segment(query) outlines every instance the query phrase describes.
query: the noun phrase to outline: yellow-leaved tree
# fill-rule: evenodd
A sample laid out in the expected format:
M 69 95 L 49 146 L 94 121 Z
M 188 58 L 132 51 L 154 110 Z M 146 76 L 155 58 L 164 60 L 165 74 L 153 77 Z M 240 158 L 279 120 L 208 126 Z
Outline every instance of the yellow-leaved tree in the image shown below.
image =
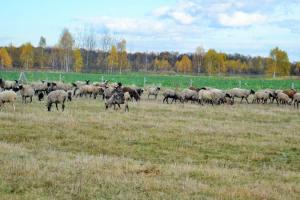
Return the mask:
M 12 60 L 6 49 L 7 48 L 1 48 L 0 51 L 0 64 L 1 68 L 5 67 L 6 68 L 11 68 L 12 66 Z
M 273 77 L 277 77 L 275 76 L 278 75 L 286 76 L 290 74 L 291 64 L 290 64 L 288 56 L 286 52 L 277 47 L 273 49 L 272 49 L 270 53 L 270 60 L 268 60 L 268 62 L 266 72 L 269 74 L 273 74 Z
M 112 73 L 113 69 L 117 68 L 119 63 L 118 58 L 118 54 L 117 49 L 115 45 L 112 45 L 108 59 L 108 65 L 110 68 Z
M 221 73 L 225 73 L 226 71 L 226 58 L 225 54 L 216 52 L 215 50 L 211 49 L 205 54 L 204 61 L 204 66 L 206 70 L 207 73 L 212 74 Z
M 120 41 L 117 46 L 118 50 L 118 57 L 119 71 L 120 75 L 122 73 L 122 69 L 126 69 L 128 66 L 128 61 L 126 47 L 126 40 L 124 39 Z
M 28 69 L 33 66 L 33 59 L 34 55 L 33 50 L 33 45 L 32 47 L 31 43 L 27 43 L 23 45 L 22 44 L 21 50 L 21 54 L 20 58 L 25 68 L 25 69 L 29 70 Z
M 83 61 L 82 56 L 80 50 L 81 49 L 75 49 L 74 52 L 74 68 L 75 72 L 80 72 L 82 70 L 83 66 Z
M 191 72 L 192 68 L 192 63 L 188 56 L 186 55 L 184 55 L 181 60 L 176 62 L 176 65 L 175 63 L 178 72 L 181 72 L 185 73 L 187 72 Z

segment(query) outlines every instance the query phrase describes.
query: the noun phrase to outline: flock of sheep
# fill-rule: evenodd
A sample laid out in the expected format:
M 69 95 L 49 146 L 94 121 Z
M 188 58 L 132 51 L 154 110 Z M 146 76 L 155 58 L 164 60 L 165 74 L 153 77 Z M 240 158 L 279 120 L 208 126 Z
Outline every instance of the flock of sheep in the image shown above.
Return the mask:
M 107 109 L 113 106 L 114 110 L 122 104 L 125 104 L 125 111 L 129 111 L 128 102 L 135 100 L 140 102 L 144 89 L 137 87 L 124 87 L 121 83 L 95 82 L 90 85 L 90 81 L 77 81 L 71 84 L 60 82 L 51 82 L 41 81 L 30 84 L 21 84 L 16 80 L 13 81 L 0 78 L 0 110 L 4 103 L 11 103 L 15 112 L 15 102 L 19 93 L 22 99 L 22 103 L 32 102 L 34 96 L 36 96 L 39 101 L 46 99 L 48 111 L 51 111 L 52 104 L 55 104 L 58 111 L 58 104 L 62 105 L 62 111 L 64 111 L 66 101 L 72 101 L 72 98 L 88 97 L 96 99 L 99 96 L 104 102 L 105 108 Z M 156 100 L 159 93 L 162 93 L 163 99 L 163 103 L 169 104 L 169 100 L 172 100 L 171 103 L 176 102 L 184 103 L 189 101 L 192 103 L 217 105 L 224 104 L 234 104 L 236 98 L 240 98 L 242 103 L 243 99 L 249 104 L 249 97 L 252 96 L 252 103 L 262 104 L 271 103 L 277 103 L 277 105 L 290 105 L 294 104 L 294 107 L 299 107 L 300 99 L 300 93 L 293 89 L 282 90 L 266 89 L 257 91 L 237 88 L 226 90 L 222 90 L 214 88 L 208 87 L 197 88 L 193 87 L 188 88 L 181 91 L 169 89 L 162 90 L 160 87 L 150 87 L 144 92 L 147 93 L 148 99 L 153 95 Z

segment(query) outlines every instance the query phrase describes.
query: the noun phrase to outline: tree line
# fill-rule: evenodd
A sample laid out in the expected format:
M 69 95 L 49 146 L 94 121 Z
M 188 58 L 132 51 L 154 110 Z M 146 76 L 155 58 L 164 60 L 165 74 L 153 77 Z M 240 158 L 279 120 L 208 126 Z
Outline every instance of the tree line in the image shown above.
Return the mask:
M 76 38 L 70 33 L 68 29 L 64 29 L 58 41 L 57 45 L 51 47 L 47 46 L 46 38 L 42 36 L 37 47 L 35 47 L 30 43 L 26 43 L 18 47 L 11 45 L 0 48 L 0 69 L 7 69 L 32 70 L 56 70 L 68 72 L 72 71 L 77 72 L 84 72 L 119 73 L 131 71 L 154 72 L 201 74 L 248 74 L 259 75 L 268 74 L 274 76 L 300 75 L 300 62 L 291 63 L 286 52 L 277 47 L 271 50 L 268 57 L 257 56 L 257 57 L 246 56 L 239 54 L 228 54 L 217 51 L 213 49 L 206 51 L 201 47 L 197 47 L 194 53 L 182 54 L 175 52 L 162 52 L 158 53 L 150 52 L 143 52 L 127 53 L 127 43 L 125 39 L 118 40 L 108 34 L 104 34 L 98 42 L 96 35 L 91 31 L 86 31 L 79 34 Z

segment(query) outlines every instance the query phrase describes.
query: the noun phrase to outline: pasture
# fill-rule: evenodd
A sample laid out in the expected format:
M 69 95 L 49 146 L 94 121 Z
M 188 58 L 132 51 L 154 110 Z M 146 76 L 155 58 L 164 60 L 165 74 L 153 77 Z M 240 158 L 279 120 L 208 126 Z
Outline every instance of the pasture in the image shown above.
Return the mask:
M 129 103 L 130 112 L 105 110 L 103 101 L 99 99 L 80 98 L 66 104 L 66 112 L 47 112 L 45 102 L 38 102 L 35 97 L 33 104 L 23 105 L 19 97 L 16 107 L 16 113 L 8 104 L 0 113 L 0 199 L 300 199 L 300 111 L 289 106 L 240 104 L 215 106 L 190 104 L 163 104 L 160 96 L 157 101 L 144 99 L 138 103 Z
M 167 75 L 145 74 L 139 73 L 115 74 L 103 74 L 81 73 L 70 73 L 48 72 L 25 72 L 25 76 L 29 82 L 44 80 L 49 81 L 56 81 L 60 80 L 69 83 L 81 80 L 79 81 L 89 80 L 92 82 L 97 81 L 108 80 L 111 82 L 121 82 L 127 85 L 134 85 L 142 87 L 142 86 L 157 85 L 170 88 L 188 88 L 191 84 L 196 87 L 210 86 L 222 89 L 226 89 L 238 87 L 255 90 L 268 88 L 277 89 L 284 89 L 291 88 L 293 84 L 295 88 L 300 88 L 300 81 L 299 77 L 291 77 L 277 78 L 275 79 L 267 77 L 260 77 L 230 76 L 200 76 L 178 75 Z M 6 71 L 0 71 L 0 78 L 3 78 L 7 80 L 14 80 L 19 78 L 21 72 L 13 71 L 12 72 Z

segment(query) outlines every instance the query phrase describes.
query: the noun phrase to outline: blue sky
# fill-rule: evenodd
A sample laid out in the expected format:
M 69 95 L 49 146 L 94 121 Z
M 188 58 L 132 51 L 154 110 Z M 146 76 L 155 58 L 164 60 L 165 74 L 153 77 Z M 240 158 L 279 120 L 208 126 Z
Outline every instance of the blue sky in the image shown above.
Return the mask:
M 213 48 L 219 51 L 230 53 L 239 53 L 247 55 L 258 55 L 267 56 L 271 48 L 278 46 L 288 52 L 291 61 L 300 61 L 300 0 L 294 0 L 239 0 L 154 0 L 117 0 L 113 1 L 91 0 L 29 0 L 23 1 L 11 0 L 2 2 L 0 17 L 0 45 L 7 45 L 11 43 L 18 45 L 28 41 L 37 46 L 40 35 L 45 36 L 49 47 L 56 44 L 63 28 L 69 28 L 75 38 L 86 27 L 93 29 L 99 40 L 106 31 L 118 39 L 125 38 L 128 44 L 128 50 L 132 52 L 137 51 L 166 51 L 193 52 L 197 46 L 203 46 L 206 50 Z

